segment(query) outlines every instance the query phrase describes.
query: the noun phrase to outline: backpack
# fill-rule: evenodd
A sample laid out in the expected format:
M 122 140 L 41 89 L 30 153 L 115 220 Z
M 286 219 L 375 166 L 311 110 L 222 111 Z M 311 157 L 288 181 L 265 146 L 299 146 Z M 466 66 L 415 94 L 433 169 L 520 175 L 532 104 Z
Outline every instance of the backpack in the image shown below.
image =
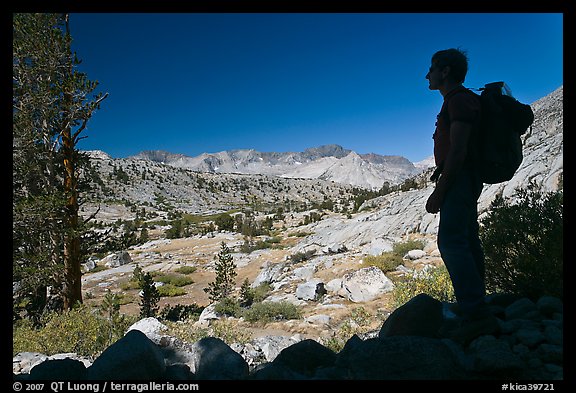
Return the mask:
M 480 88 L 481 116 L 479 131 L 477 138 L 476 161 L 478 173 L 483 183 L 490 184 L 495 184 L 510 180 L 518 169 L 523 159 L 521 137 L 533 123 L 534 115 L 530 105 L 524 104 L 512 97 L 510 90 L 504 82 L 492 82 Z

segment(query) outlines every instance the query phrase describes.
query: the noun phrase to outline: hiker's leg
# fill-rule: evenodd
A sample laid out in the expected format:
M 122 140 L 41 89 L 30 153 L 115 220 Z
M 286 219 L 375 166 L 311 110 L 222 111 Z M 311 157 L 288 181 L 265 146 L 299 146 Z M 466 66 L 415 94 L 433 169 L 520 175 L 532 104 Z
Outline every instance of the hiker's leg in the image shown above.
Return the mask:
M 478 237 L 477 214 L 476 206 L 477 202 L 477 190 L 468 174 L 464 171 L 455 181 L 447 193 L 440 211 L 440 220 L 438 232 L 438 247 L 451 278 L 457 301 L 463 314 L 468 315 L 484 313 L 485 307 L 484 299 L 485 289 L 482 275 L 483 271 L 483 255 Z M 476 221 L 476 226 L 471 224 Z

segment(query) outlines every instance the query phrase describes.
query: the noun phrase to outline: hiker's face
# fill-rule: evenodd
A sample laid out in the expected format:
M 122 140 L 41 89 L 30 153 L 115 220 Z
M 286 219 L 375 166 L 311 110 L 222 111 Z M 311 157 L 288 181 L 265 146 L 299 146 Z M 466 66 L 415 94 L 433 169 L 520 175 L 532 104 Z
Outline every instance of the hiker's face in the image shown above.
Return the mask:
M 446 85 L 451 69 L 450 65 L 442 65 L 438 64 L 438 59 L 432 62 L 426 77 L 429 81 L 429 90 L 441 90 L 442 87 Z
M 429 82 L 429 89 L 432 90 L 438 90 L 441 85 L 442 85 L 444 78 L 442 70 L 441 66 L 440 68 L 437 63 L 432 63 L 427 74 L 426 73 L 426 78 Z

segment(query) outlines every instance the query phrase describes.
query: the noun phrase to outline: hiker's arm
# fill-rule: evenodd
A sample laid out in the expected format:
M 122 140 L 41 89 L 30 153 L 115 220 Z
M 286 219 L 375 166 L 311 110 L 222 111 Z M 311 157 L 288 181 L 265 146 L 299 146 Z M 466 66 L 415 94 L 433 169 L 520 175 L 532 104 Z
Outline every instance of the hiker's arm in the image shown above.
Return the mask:
M 462 168 L 467 154 L 468 144 L 472 130 L 472 124 L 459 121 L 452 121 L 450 129 L 450 149 L 446 158 L 442 172 L 435 189 L 428 199 L 426 206 L 427 213 L 437 213 L 440 209 L 446 193 L 455 178 Z

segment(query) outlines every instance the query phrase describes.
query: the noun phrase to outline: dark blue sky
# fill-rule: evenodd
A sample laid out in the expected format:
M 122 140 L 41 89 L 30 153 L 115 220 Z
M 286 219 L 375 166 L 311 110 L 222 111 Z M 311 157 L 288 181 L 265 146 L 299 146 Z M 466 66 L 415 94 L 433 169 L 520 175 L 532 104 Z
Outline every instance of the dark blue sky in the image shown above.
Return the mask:
M 250 148 L 262 151 L 302 151 L 307 148 L 334 143 L 361 153 L 400 155 L 416 162 L 432 154 L 432 134 L 436 115 L 443 101 L 439 92 L 429 90 L 425 77 L 433 53 L 441 49 L 460 47 L 468 51 L 470 67 L 465 86 L 480 87 L 489 82 L 503 80 L 509 84 L 516 98 L 529 104 L 563 85 L 563 15 L 548 13 L 429 14 L 369 13 L 225 13 L 213 14 L 191 13 L 73 13 L 70 18 L 74 49 L 83 62 L 79 69 L 100 83 L 98 90 L 110 94 L 89 122 L 79 148 L 103 150 L 114 157 L 125 157 L 142 151 L 159 149 L 193 156 L 206 152 Z

